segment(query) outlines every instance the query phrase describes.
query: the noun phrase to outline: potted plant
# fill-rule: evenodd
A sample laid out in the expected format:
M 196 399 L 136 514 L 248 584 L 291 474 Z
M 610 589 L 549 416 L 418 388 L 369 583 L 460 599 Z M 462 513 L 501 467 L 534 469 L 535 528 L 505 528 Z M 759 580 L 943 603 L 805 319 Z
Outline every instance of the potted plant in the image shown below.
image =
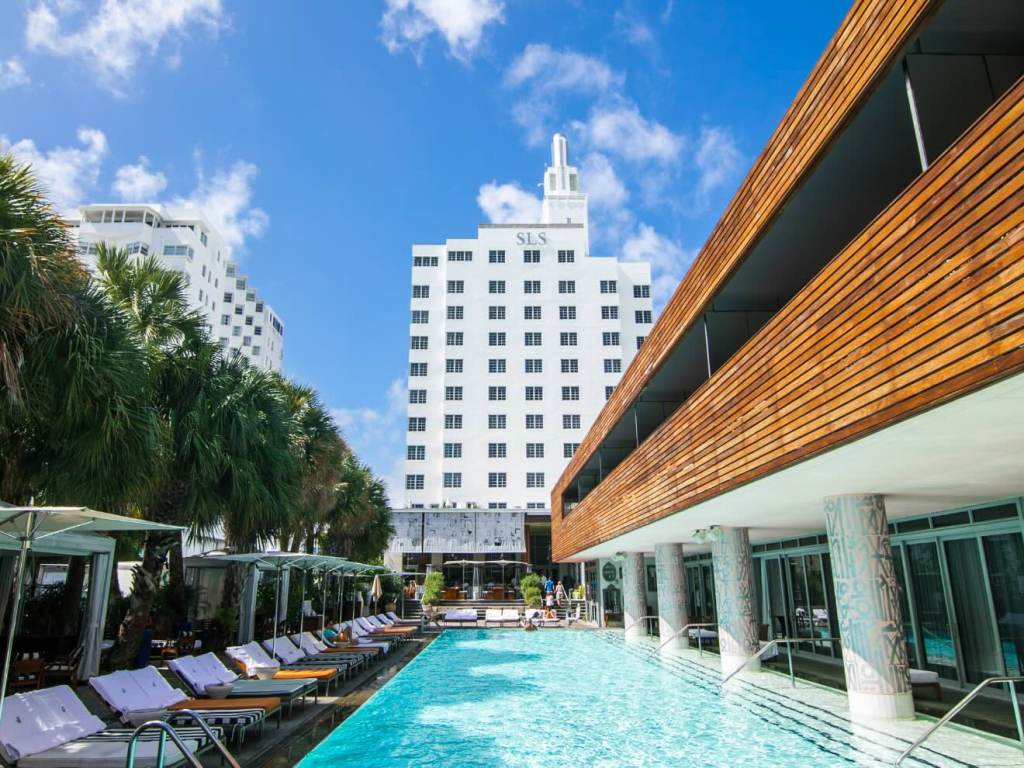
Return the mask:
M 426 576 L 424 583 L 424 588 L 422 600 L 422 604 L 426 612 L 430 616 L 430 620 L 434 619 L 437 604 L 441 601 L 444 587 L 444 575 L 439 571 L 433 571 Z

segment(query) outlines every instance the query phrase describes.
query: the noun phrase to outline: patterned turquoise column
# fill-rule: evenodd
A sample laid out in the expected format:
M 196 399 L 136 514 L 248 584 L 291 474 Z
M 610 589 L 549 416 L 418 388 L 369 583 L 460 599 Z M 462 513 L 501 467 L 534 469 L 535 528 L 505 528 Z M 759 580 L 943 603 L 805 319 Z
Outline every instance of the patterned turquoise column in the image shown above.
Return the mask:
M 755 611 L 752 552 L 747 528 L 717 527 L 711 531 L 712 550 L 719 642 L 723 675 L 727 675 L 745 663 L 758 652 L 760 647 L 758 638 Z M 748 669 L 760 669 L 760 660 L 752 660 L 747 665 Z
M 856 718 L 890 719 L 914 717 L 914 708 L 909 680 L 909 668 L 900 610 L 898 586 L 892 558 L 884 499 L 881 495 L 859 494 L 827 497 L 824 504 L 846 681 L 851 715 Z
M 646 612 L 646 595 L 644 565 L 644 555 L 640 552 L 630 552 L 625 554 L 625 558 L 622 564 L 623 572 L 623 600 L 624 622 L 626 640 L 633 640 L 646 635 L 646 622 L 640 621 Z
M 687 633 L 683 633 L 669 643 L 669 639 L 688 623 L 688 596 L 682 544 L 656 544 L 655 551 L 657 582 L 659 627 L 660 642 L 666 643 L 665 648 L 685 648 L 689 645 Z

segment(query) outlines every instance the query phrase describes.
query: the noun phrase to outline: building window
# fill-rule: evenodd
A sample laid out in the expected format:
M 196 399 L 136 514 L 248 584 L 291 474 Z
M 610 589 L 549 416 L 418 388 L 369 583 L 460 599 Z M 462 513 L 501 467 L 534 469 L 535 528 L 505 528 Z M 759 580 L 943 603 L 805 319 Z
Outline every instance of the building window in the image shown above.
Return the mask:
M 579 386 L 562 386 L 562 401 L 578 401 L 580 398 L 580 390 Z
M 488 309 L 488 316 L 489 320 L 506 320 L 506 310 L 505 306 L 491 305 Z
M 604 346 L 618 346 L 620 343 L 618 332 L 602 332 L 602 342 Z
M 412 294 L 413 298 L 429 298 L 430 292 L 430 285 L 413 285 L 413 292 Z M 231 294 L 225 294 L 225 301 L 231 301 L 227 297 Z
M 490 332 L 488 335 L 488 346 L 506 346 L 506 336 L 505 332 Z
M 424 336 L 411 336 L 411 349 L 416 350 L 426 350 L 428 347 L 428 337 Z
M 411 322 L 414 324 L 427 324 L 429 321 L 429 310 L 412 310 L 412 318 Z M 452 309 L 450 306 L 448 310 Z
M 524 332 L 524 342 L 525 346 L 542 346 L 542 336 L 541 332 Z
M 575 280 L 560 280 L 558 283 L 558 290 L 559 294 L 575 294 Z
M 489 263 L 505 263 L 505 250 L 489 250 Z
M 560 335 L 560 346 L 576 346 L 578 342 L 577 332 L 562 332 Z
M 446 360 L 446 373 L 463 373 L 463 359 L 456 359 L 450 358 Z
M 489 282 L 489 294 L 505 294 L 505 281 L 501 280 L 493 280 Z
M 425 460 L 425 446 L 421 445 L 409 445 L 407 448 L 407 460 Z
M 544 443 L 526 443 L 526 458 L 544 458 Z
M 424 486 L 424 475 L 420 474 L 407 474 L 405 479 L 406 481 L 406 490 L 423 490 Z
M 455 458 L 462 458 L 462 443 L 453 443 L 445 442 L 443 448 L 443 452 L 444 458 L 452 459 Z
M 463 346 L 464 335 L 463 332 L 446 332 L 446 346 Z
M 544 486 L 544 472 L 529 472 L 526 474 L 527 486 L 529 488 L 540 488 Z
M 503 488 L 507 486 L 507 477 L 505 472 L 492 472 L 488 474 L 488 488 Z
M 621 359 L 616 358 L 612 359 L 604 359 L 604 373 L 621 373 L 621 369 L 622 363 Z
M 525 425 L 526 429 L 543 429 L 543 414 L 526 414 L 525 419 Z
M 425 404 L 427 401 L 427 390 L 423 389 L 409 389 L 409 404 Z
M 523 259 L 524 263 L 540 263 L 540 250 L 523 250 Z
M 254 335 L 257 336 L 261 336 L 262 334 L 262 327 L 260 326 L 255 326 L 254 329 Z
M 427 376 L 427 363 L 423 362 L 414 362 L 410 364 L 410 377 Z
M 558 263 L 574 263 L 574 250 L 558 250 L 557 255 Z
M 463 386 L 445 386 L 445 401 L 461 401 L 463 398 Z
M 472 251 L 450 251 L 447 252 L 449 262 L 468 262 L 472 261 Z
M 617 293 L 617 281 L 613 280 L 602 280 L 600 283 L 600 293 L 605 294 L 613 294 Z
M 254 309 L 257 314 L 262 313 L 264 310 L 264 306 L 263 302 L 257 302 L 255 305 Z
M 575 454 L 579 447 L 579 443 L 563 443 L 563 458 L 572 458 Z
M 488 502 L 488 509 L 507 509 L 507 502 Z
M 463 423 L 463 416 L 460 414 L 446 414 L 444 417 L 444 429 L 462 429 Z
M 525 363 L 525 373 L 543 373 L 543 363 L 542 359 L 527 359 L 523 362 Z
M 446 320 L 464 320 L 464 307 L 460 305 L 451 305 L 446 307 Z
M 464 281 L 460 280 L 449 280 L 447 283 L 447 294 L 464 294 Z
M 639 350 L 642 346 L 644 342 L 646 337 L 644 336 L 637 336 L 636 339 L 636 349 Z
M 524 306 L 524 320 L 542 320 L 541 306 L 527 305 L 529 306 Z
M 426 432 L 426 417 L 409 417 L 408 422 L 408 431 L 413 432 Z
M 578 373 L 579 369 L 579 363 L 578 359 L 561 359 L 561 373 Z
M 652 310 L 635 310 L 635 322 L 639 324 L 648 324 L 652 323 Z
M 488 458 L 506 458 L 507 454 L 507 443 L 488 443 Z
M 601 320 L 615 320 L 619 319 L 619 307 L 616 305 L 601 306 Z
M 539 280 L 525 280 L 523 289 L 525 294 L 540 294 L 541 290 L 541 284 Z
M 580 429 L 581 421 L 580 415 L 576 414 L 563 414 L 562 421 L 563 419 L 563 429 Z
M 527 509 L 546 509 L 547 505 L 545 502 L 527 502 Z M 575 174 L 571 177 L 575 180 Z
M 230 315 L 222 315 L 221 318 L 221 325 L 230 325 L 230 321 L 231 319 Z
M 241 327 L 239 326 L 234 326 L 232 329 L 232 336 L 236 337 L 240 337 L 241 335 Z
M 507 429 L 507 416 L 504 414 L 490 414 L 488 417 L 488 429 Z
M 506 386 L 488 386 L 488 401 L 502 401 L 506 400 Z
M 498 373 L 506 373 L 506 359 L 489 359 L 488 364 L 488 372 L 493 374 Z
M 224 292 L 223 297 L 223 303 L 233 303 L 233 292 Z
M 650 298 L 650 285 L 648 284 L 633 285 L 633 294 L 634 298 Z
M 605 396 L 606 400 L 610 399 L 614 390 L 614 385 L 607 385 L 605 388 Z
M 234 307 L 234 314 L 237 316 L 242 316 L 244 311 L 243 307 L 239 305 Z
M 434 267 L 438 266 L 438 258 L 435 256 L 414 256 L 413 261 L 413 267 Z
M 525 399 L 528 401 L 538 401 L 543 400 L 543 387 L 539 386 L 525 386 Z
M 576 306 L 559 306 L 559 320 L 576 320 L 577 318 Z

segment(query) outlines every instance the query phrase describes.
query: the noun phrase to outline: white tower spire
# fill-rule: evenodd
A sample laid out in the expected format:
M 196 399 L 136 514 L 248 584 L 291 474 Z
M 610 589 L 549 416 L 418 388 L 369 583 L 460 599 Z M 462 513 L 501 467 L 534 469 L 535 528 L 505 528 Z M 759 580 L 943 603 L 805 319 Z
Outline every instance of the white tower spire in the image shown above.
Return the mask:
M 566 137 L 559 133 L 554 133 L 551 145 L 551 164 L 545 172 L 541 223 L 550 224 L 582 224 L 586 229 L 588 222 L 587 199 L 585 194 L 580 191 L 578 169 L 568 164 L 568 143 Z

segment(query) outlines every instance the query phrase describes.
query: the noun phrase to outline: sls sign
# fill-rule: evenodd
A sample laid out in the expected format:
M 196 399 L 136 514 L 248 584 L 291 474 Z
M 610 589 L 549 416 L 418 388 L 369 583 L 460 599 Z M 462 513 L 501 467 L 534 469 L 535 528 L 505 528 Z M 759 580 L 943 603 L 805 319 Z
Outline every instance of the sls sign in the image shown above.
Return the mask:
M 530 232 L 516 232 L 516 242 L 520 245 L 547 245 L 547 236 L 546 232 L 540 232 L 536 233 Z

